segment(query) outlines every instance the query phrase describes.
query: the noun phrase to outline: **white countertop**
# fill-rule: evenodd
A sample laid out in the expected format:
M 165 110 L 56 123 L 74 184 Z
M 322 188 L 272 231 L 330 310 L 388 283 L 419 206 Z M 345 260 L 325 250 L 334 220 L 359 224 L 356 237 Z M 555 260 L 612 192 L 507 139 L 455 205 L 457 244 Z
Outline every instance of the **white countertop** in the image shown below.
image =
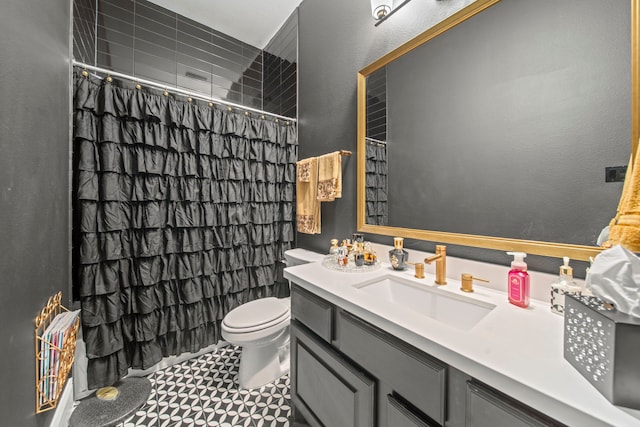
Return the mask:
M 401 272 L 395 271 L 385 262 L 379 270 L 363 273 L 351 273 L 331 270 L 317 263 L 285 268 L 284 277 L 308 290 L 452 366 L 569 426 L 640 426 L 640 411 L 613 405 L 570 365 L 563 357 L 563 317 L 550 312 L 548 302 L 532 299 L 529 308 L 523 309 L 508 303 L 506 293 L 499 290 L 474 285 L 475 293 L 461 293 L 459 281 L 448 278 L 449 284 L 437 288 L 441 290 L 496 305 L 494 309 L 469 330 L 463 330 L 388 303 L 357 289 L 354 285 L 384 276 L 398 276 L 424 286 L 434 286 L 432 274 L 427 273 L 425 279 L 416 279 L 412 268 Z M 505 281 L 508 268 L 499 267 L 504 270 Z

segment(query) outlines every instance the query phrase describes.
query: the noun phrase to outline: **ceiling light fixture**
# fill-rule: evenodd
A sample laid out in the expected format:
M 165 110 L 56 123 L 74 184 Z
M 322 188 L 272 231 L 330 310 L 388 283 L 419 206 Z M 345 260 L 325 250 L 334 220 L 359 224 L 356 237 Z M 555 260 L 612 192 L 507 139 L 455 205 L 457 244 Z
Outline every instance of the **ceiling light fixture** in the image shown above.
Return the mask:
M 389 14 L 393 8 L 393 0 L 370 0 L 371 4 L 372 15 L 374 19 L 379 20 L 383 18 Z

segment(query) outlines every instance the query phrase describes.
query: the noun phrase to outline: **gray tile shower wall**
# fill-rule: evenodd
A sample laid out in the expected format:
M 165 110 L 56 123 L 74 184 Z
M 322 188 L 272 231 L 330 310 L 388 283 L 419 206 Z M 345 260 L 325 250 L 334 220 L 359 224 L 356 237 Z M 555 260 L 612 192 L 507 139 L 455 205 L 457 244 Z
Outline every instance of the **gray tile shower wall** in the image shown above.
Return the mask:
M 383 67 L 370 75 L 367 82 L 366 109 L 367 114 L 366 119 L 366 137 L 381 141 L 387 141 L 387 118 L 386 67 Z
M 263 90 L 265 110 L 289 117 L 296 117 L 297 113 L 297 51 L 298 29 L 298 16 L 296 10 L 285 23 L 264 49 L 264 83 Z
M 94 63 L 95 53 L 95 0 L 74 0 L 73 5 L 73 57 L 86 63 Z
M 296 117 L 297 10 L 286 22 L 267 47 L 269 53 L 166 9 L 144 0 L 74 0 L 74 58 L 81 62 L 186 89 L 206 94 L 216 98 L 279 114 Z M 268 67 L 264 58 L 269 58 Z

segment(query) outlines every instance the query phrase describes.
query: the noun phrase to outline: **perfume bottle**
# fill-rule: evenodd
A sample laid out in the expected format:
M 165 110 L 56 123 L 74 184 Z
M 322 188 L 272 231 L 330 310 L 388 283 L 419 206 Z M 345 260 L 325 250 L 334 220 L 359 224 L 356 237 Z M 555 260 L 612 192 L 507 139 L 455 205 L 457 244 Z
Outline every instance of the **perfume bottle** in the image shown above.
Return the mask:
M 373 265 L 377 262 L 377 257 L 375 251 L 374 251 L 370 242 L 365 242 L 364 245 L 364 264 L 367 265 Z
M 392 266 L 396 270 L 403 270 L 407 268 L 407 263 L 409 255 L 407 251 L 403 247 L 403 237 L 394 237 L 394 248 L 389 251 L 389 260 Z
M 338 239 L 331 239 L 331 246 L 329 250 L 329 255 L 333 256 L 334 258 L 336 257 L 339 250 L 338 243 Z
M 354 255 L 354 261 L 356 266 L 361 268 L 364 264 L 364 244 L 362 243 L 358 243 Z
M 353 243 L 356 244 L 360 243 L 364 243 L 364 234 L 360 233 L 353 233 Z
M 347 245 L 346 240 L 343 240 L 342 245 L 339 247 L 337 256 L 337 260 L 339 265 L 345 267 L 348 265 L 349 257 L 349 253 Z

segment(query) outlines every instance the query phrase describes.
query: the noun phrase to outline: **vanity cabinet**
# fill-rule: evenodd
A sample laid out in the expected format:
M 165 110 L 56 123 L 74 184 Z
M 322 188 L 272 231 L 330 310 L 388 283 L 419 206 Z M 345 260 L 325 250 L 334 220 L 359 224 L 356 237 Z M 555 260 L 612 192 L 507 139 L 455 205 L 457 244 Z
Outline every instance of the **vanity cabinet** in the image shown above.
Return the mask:
M 560 426 L 563 425 L 478 381 L 438 359 L 412 346 L 364 320 L 292 283 L 291 292 L 292 315 L 291 338 L 291 396 L 295 417 L 300 413 L 311 426 L 341 427 L 367 426 L 372 427 L 420 427 L 443 426 L 454 427 L 535 426 Z
M 365 373 L 355 367 L 341 355 L 321 341 L 297 321 L 293 321 L 291 327 L 291 357 L 294 367 L 291 372 L 291 395 L 296 407 L 310 424 L 321 426 L 337 426 L 370 427 L 374 425 L 375 413 L 375 381 Z
M 291 327 L 291 396 L 295 414 L 301 414 L 311 426 L 344 427 L 360 426 L 427 427 L 442 425 L 445 417 L 446 365 L 431 357 L 409 346 L 396 338 L 305 290 L 293 284 L 291 291 L 292 322 Z
M 337 313 L 336 335 L 338 346 L 341 352 L 356 362 L 380 381 L 388 385 L 392 390 L 440 425 L 444 424 L 445 419 L 446 373 L 446 365 L 434 358 L 409 346 L 396 338 L 352 315 L 340 309 Z

